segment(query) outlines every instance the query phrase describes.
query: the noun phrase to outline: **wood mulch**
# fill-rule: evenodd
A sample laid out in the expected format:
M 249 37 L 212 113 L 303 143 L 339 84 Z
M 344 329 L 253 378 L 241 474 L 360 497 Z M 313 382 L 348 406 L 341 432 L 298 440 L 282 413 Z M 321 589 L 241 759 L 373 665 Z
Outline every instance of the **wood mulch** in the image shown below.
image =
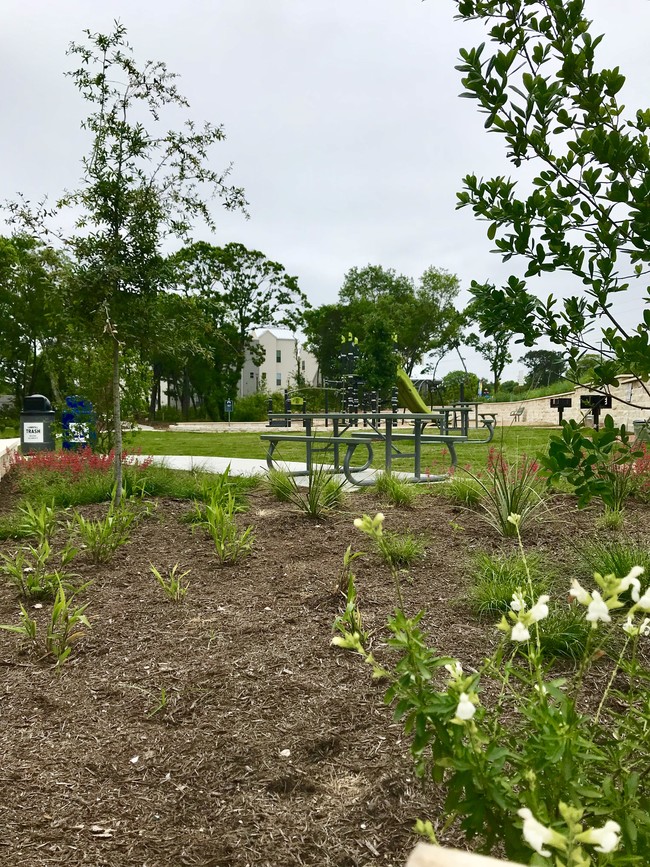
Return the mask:
M 254 527 L 253 553 L 236 566 L 219 566 L 208 539 L 182 520 L 190 506 L 184 502 L 163 500 L 107 565 L 95 567 L 80 555 L 71 568 L 92 584 L 84 595 L 91 627 L 61 671 L 23 647 L 17 635 L 0 630 L 0 863 L 5 866 L 88 865 L 95 867 L 243 867 L 401 865 L 416 840 L 411 828 L 420 816 L 441 825 L 443 793 L 415 777 L 407 739 L 383 701 L 384 686 L 375 682 L 359 657 L 331 646 L 332 622 L 342 603 L 335 590 L 346 546 L 368 550 L 367 540 L 352 527 L 354 516 L 384 511 L 388 530 L 411 530 L 426 540 L 426 556 L 402 585 L 409 614 L 426 607 L 425 628 L 440 651 L 477 666 L 496 639 L 493 623 L 472 618 L 463 602 L 473 553 L 500 550 L 504 544 L 477 516 L 434 497 L 420 496 L 413 508 L 391 508 L 367 493 L 351 495 L 341 513 L 315 522 L 257 489 L 249 494 L 249 511 L 239 518 Z M 575 543 L 593 533 L 595 510 L 577 511 L 568 498 L 550 521 L 535 528 L 526 543 L 564 569 L 569 583 L 575 556 Z M 385 622 L 396 602 L 388 570 L 373 553 L 355 561 L 362 613 L 380 656 L 386 639 Z M 150 573 L 151 563 L 164 572 L 177 563 L 190 570 L 188 595 L 182 604 L 169 603 Z M 6 581 L 0 585 L 0 624 L 18 623 L 19 598 Z M 631 508 L 625 532 L 648 543 L 648 508 Z M 10 475 L 0 484 L 0 502 L 11 503 Z M 29 611 L 43 626 L 51 605 Z M 5 541 L 0 551 L 10 553 L 23 543 Z M 85 514 L 100 514 L 106 506 L 82 509 Z

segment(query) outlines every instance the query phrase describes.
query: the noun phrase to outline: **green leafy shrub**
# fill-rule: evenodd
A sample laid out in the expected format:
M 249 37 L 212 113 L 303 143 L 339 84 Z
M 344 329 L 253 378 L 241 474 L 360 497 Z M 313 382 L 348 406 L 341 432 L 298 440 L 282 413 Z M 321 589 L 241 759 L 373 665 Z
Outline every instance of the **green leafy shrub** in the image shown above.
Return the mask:
M 239 530 L 235 516 L 240 509 L 232 492 L 228 490 L 224 493 L 220 491 L 215 492 L 211 500 L 197 510 L 195 525 L 206 529 L 213 541 L 218 558 L 222 564 L 233 564 L 238 562 L 250 552 L 254 540 L 252 527 L 248 526 L 243 531 Z
M 610 415 L 606 415 L 601 429 L 597 430 L 581 426 L 573 420 L 563 422 L 561 434 L 550 435 L 548 454 L 540 457 L 540 462 L 547 472 L 549 485 L 563 479 L 572 487 L 578 499 L 578 505 L 581 509 L 595 496 L 613 513 L 622 512 L 626 499 L 633 490 L 634 462 L 642 457 L 642 452 L 633 447 L 625 426 L 616 427 Z
M 55 556 L 48 540 L 44 539 L 35 546 L 26 546 L 8 555 L 0 554 L 0 573 L 17 589 L 21 596 L 30 601 L 38 601 L 54 598 L 59 585 L 71 586 L 71 576 L 66 572 L 66 568 L 77 552 L 76 548 L 68 543 L 56 558 L 58 562 L 54 564 Z
M 397 657 L 392 665 L 380 665 L 364 645 L 360 631 L 340 628 L 332 643 L 360 654 L 373 669 L 373 676 L 389 682 L 385 702 L 395 705 L 395 715 L 411 738 L 411 750 L 418 774 L 445 788 L 445 829 L 457 822 L 468 840 L 483 853 L 505 855 L 516 862 L 561 867 L 643 864 L 650 849 L 650 776 L 647 772 L 647 733 L 650 728 L 650 672 L 640 657 L 640 643 L 650 635 L 650 585 L 642 592 L 643 567 L 635 566 L 625 576 L 594 574 L 595 590 L 584 589 L 575 578 L 568 592 L 577 606 L 570 614 L 583 623 L 579 632 L 565 622 L 560 631 L 551 623 L 544 640 L 544 624 L 552 617 L 549 595 L 535 595 L 520 534 L 516 533 L 527 581 L 518 589 L 498 627 L 502 635 L 499 645 L 479 669 L 464 670 L 461 661 L 441 655 L 431 646 L 420 626 L 424 611 L 408 618 L 398 593 L 399 606 L 389 621 L 389 645 Z M 546 655 L 564 651 L 578 660 L 572 677 L 551 678 Z M 380 544 L 383 516 L 355 520 L 356 527 Z M 608 668 L 587 680 L 586 675 L 606 653 L 612 642 L 623 646 Z M 418 827 L 433 837 L 433 824 L 419 821 Z M 512 525 L 519 531 L 520 516 L 510 515 Z
M 438 487 L 443 495 L 450 500 L 468 508 L 473 508 L 478 506 L 483 496 L 483 492 L 478 482 L 472 479 L 457 476 L 453 476 L 449 481 Z
M 604 574 L 627 575 L 634 566 L 640 566 L 644 568 L 646 574 L 650 575 L 650 552 L 647 547 L 632 542 L 611 540 L 605 541 L 592 540 L 579 546 L 577 550 L 583 569 L 583 574 L 588 577 L 599 571 Z

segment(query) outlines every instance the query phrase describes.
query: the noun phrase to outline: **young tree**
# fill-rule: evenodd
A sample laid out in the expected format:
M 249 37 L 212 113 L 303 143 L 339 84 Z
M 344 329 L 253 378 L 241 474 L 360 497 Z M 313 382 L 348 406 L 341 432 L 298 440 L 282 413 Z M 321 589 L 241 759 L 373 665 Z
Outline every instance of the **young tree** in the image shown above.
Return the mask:
M 507 324 L 526 346 L 533 346 L 544 335 L 566 350 L 573 378 L 577 379 L 577 364 L 581 353 L 598 350 L 602 330 L 602 362 L 594 366 L 595 384 L 604 389 L 617 383 L 620 373 L 633 373 L 650 395 L 646 381 L 650 373 L 650 296 L 646 296 L 642 319 L 635 329 L 626 328 L 615 314 L 615 301 L 631 284 L 639 284 L 650 271 L 650 151 L 648 140 L 650 109 L 641 109 L 626 116 L 618 97 L 625 80 L 619 69 L 598 69 L 595 54 L 603 36 L 592 36 L 582 0 L 455 0 L 460 20 L 479 19 L 488 26 L 491 45 L 462 50 L 460 68 L 465 96 L 475 99 L 486 116 L 485 128 L 504 136 L 509 161 L 518 169 L 523 164 L 540 166 L 528 195 L 520 195 L 518 183 L 502 176 L 486 180 L 468 174 L 458 207 L 470 206 L 478 218 L 489 222 L 488 235 L 505 261 L 518 255 L 527 262 L 526 278 L 542 275 L 550 290 L 549 275 L 560 269 L 580 280 L 585 290 L 558 303 L 552 294 L 543 302 L 527 291 L 527 280 L 512 276 L 501 289 L 474 283 L 471 292 L 485 309 L 488 335 Z
M 225 184 L 228 173 L 212 170 L 209 160 L 212 146 L 224 138 L 223 128 L 207 123 L 199 128 L 189 119 L 179 131 L 161 128 L 161 115 L 168 106 L 177 112 L 189 107 L 164 63 L 150 61 L 138 67 L 126 38 L 126 28 L 117 22 L 111 34 L 87 33 L 85 44 L 72 44 L 68 52 L 81 64 L 69 74 L 92 110 L 82 126 L 93 136 L 90 153 L 83 160 L 83 182 L 79 189 L 65 194 L 58 205 L 78 213 L 77 232 L 63 240 L 77 261 L 77 308 L 112 347 L 117 498 L 121 493 L 120 348 L 146 329 L 148 302 L 164 284 L 167 274 L 160 244 L 168 234 L 187 240 L 193 221 L 200 220 L 210 227 L 214 224 L 208 202 L 216 195 L 226 208 L 245 208 L 242 190 Z M 44 208 L 33 210 L 22 201 L 12 206 L 14 220 L 41 232 L 47 218 L 53 215 Z
M 515 334 L 505 325 L 500 328 L 492 328 L 490 336 L 486 336 L 489 324 L 484 328 L 484 310 L 475 299 L 465 309 L 463 317 L 468 328 L 478 324 L 479 331 L 472 331 L 464 337 L 465 344 L 476 350 L 488 363 L 493 376 L 493 389 L 495 394 L 499 389 L 501 376 L 506 365 L 513 361 L 510 351 L 510 344 Z
M 528 385 L 532 388 L 552 384 L 562 378 L 566 367 L 566 361 L 564 353 L 550 350 L 531 350 L 519 360 L 528 368 Z

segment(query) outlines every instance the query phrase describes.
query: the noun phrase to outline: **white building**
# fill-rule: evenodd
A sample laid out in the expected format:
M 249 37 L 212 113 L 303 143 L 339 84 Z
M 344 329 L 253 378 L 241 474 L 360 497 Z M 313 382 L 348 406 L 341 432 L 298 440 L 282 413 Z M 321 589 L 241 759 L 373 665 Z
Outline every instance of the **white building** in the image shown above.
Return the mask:
M 318 385 L 318 365 L 315 357 L 302 346 L 295 335 L 288 331 L 274 328 L 269 328 L 256 332 L 253 343 L 264 351 L 264 360 L 259 366 L 255 364 L 250 352 L 247 353 L 240 380 L 239 396 L 242 397 L 263 389 L 269 392 L 282 391 L 287 388 L 294 388 L 300 377 L 307 386 Z

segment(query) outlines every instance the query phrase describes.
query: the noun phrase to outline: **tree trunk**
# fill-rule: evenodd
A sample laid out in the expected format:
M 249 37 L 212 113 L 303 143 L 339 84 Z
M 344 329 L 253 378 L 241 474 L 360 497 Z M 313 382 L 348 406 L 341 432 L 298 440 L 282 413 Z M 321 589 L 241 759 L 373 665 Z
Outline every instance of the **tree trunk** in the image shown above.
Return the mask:
M 181 401 L 181 411 L 183 420 L 185 421 L 189 420 L 190 397 L 190 382 L 187 367 L 185 367 L 183 371 L 183 381 Z
M 114 501 L 116 506 L 120 506 L 122 494 L 122 441 L 121 418 L 120 389 L 120 352 L 119 343 L 117 339 L 113 336 L 113 392 L 115 446 L 114 461 L 116 492 Z

